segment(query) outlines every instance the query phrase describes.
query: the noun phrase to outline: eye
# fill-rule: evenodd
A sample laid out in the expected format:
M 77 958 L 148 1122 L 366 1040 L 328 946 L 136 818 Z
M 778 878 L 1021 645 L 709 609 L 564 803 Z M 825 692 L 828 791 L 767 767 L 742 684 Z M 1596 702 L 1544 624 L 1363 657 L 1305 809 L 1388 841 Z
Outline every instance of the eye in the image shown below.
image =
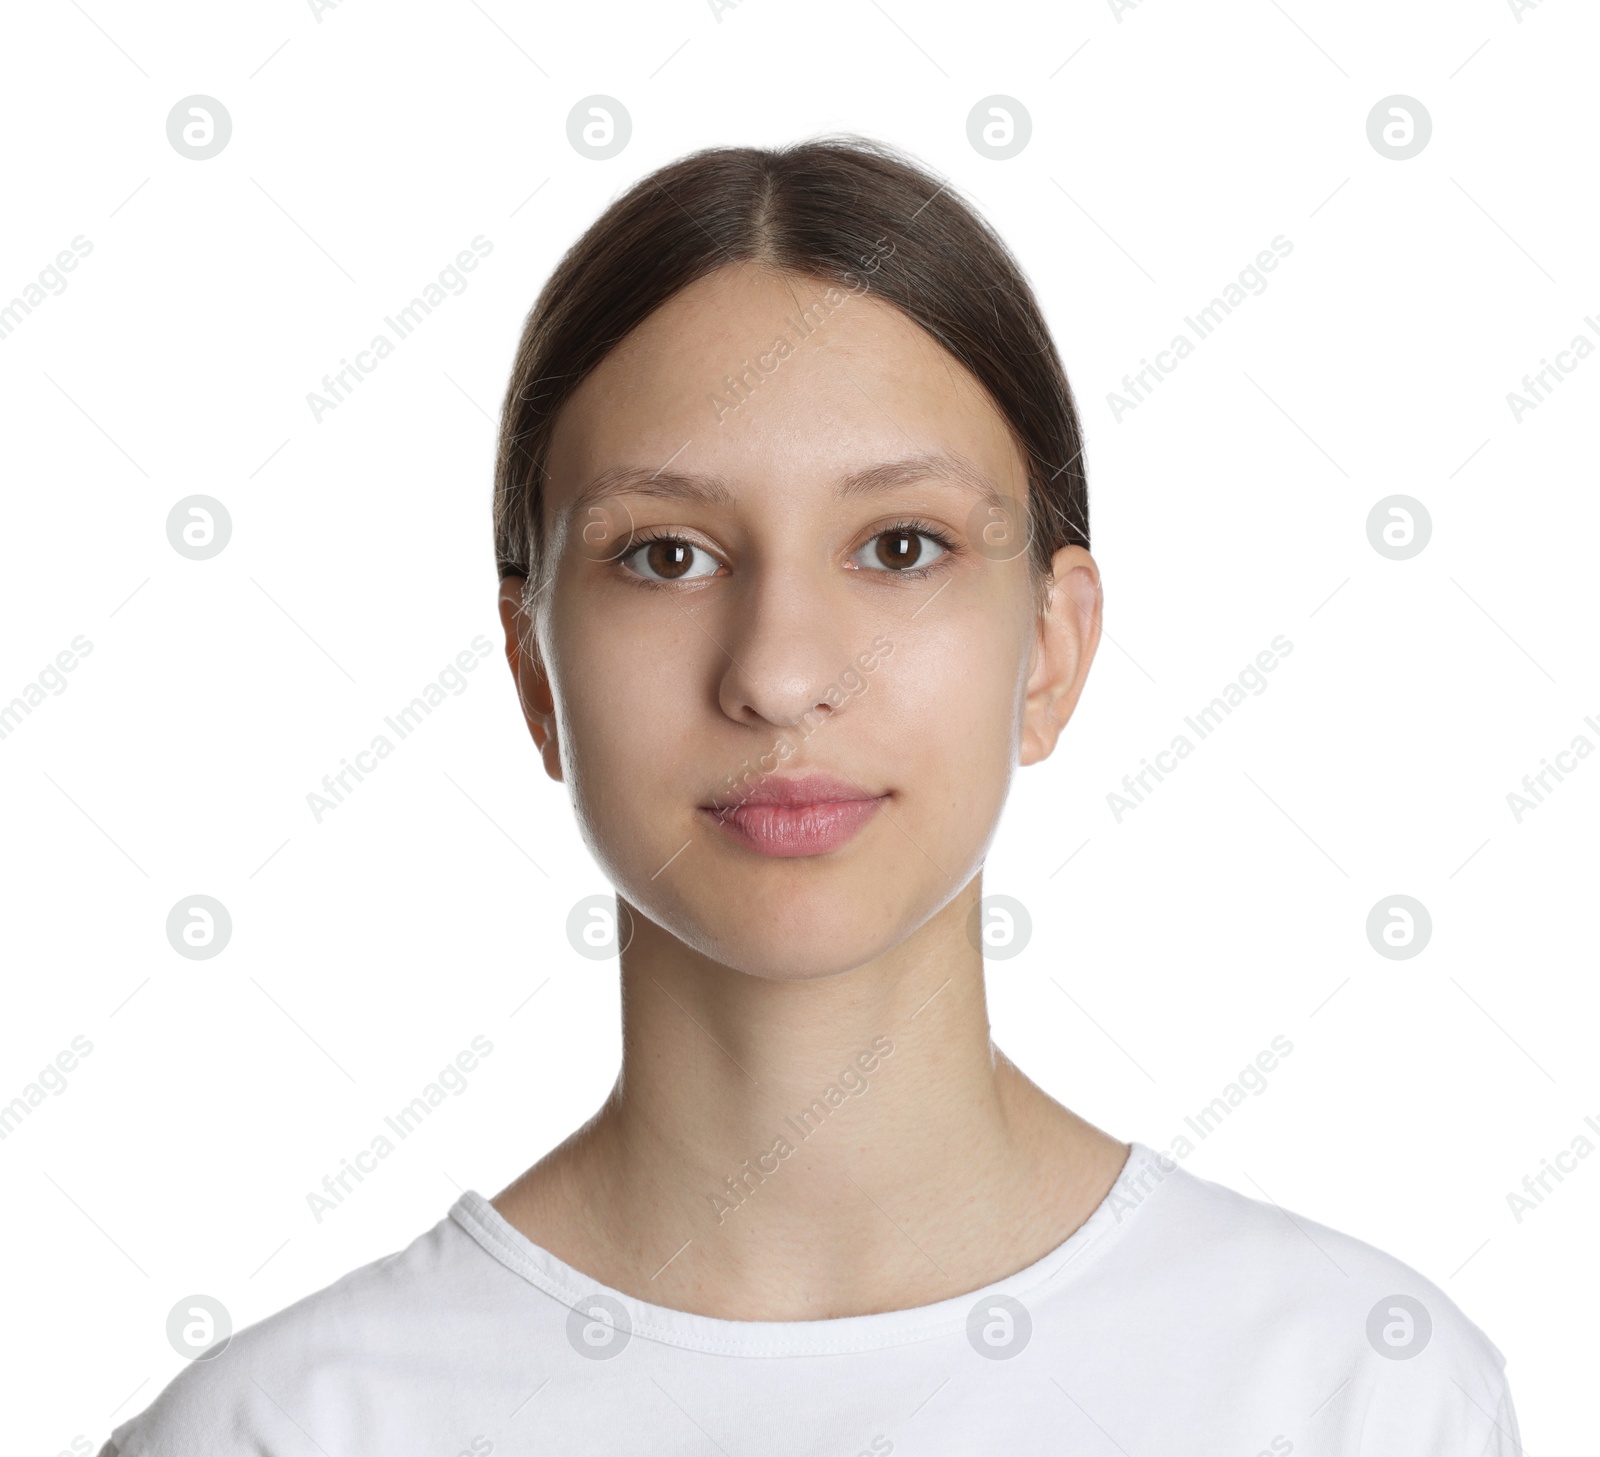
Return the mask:
M 930 567 L 948 553 L 949 543 L 940 534 L 924 527 L 905 524 L 892 526 L 878 533 L 858 551 L 852 559 L 859 567 L 896 573 Z
M 673 536 L 660 536 L 639 541 L 619 558 L 629 572 L 648 581 L 666 582 L 699 579 L 715 574 L 719 562 L 706 551 L 691 542 Z

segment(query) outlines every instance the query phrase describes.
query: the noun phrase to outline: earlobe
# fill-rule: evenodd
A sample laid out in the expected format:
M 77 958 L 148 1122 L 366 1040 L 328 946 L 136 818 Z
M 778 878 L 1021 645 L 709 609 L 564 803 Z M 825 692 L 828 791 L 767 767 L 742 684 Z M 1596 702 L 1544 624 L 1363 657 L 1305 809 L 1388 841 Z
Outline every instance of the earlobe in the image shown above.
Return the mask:
M 548 677 L 538 648 L 534 621 L 526 603 L 527 578 L 509 575 L 500 581 L 498 605 L 505 636 L 505 651 L 524 717 L 535 745 L 540 751 L 547 774 L 558 782 L 563 779 L 556 729 L 553 698 Z
M 1026 766 L 1050 756 L 1080 697 L 1101 636 L 1103 594 L 1098 567 L 1086 549 L 1070 545 L 1057 551 L 1052 560 L 1052 575 L 1044 604 L 1037 618 L 1032 671 L 1027 686 L 1019 748 L 1019 763 Z

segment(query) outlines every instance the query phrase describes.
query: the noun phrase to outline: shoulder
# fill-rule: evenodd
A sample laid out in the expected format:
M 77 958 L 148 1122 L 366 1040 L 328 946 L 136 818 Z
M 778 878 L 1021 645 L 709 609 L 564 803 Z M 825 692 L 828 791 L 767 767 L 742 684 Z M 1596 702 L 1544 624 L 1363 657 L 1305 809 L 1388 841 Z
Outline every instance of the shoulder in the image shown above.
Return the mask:
M 1171 1157 L 1136 1145 L 1129 1178 L 1117 1191 L 1110 1217 L 1127 1225 L 1123 1237 L 1150 1288 L 1170 1290 L 1212 1336 L 1241 1343 L 1235 1359 L 1288 1372 L 1316 1372 L 1326 1380 L 1329 1409 L 1324 1419 L 1354 1437 L 1353 1452 L 1450 1451 L 1469 1457 L 1519 1450 L 1502 1352 L 1438 1285 L 1390 1253 L 1270 1201 L 1249 1196 L 1191 1173 Z
M 481 1281 L 492 1280 L 496 1265 L 473 1257 L 476 1245 L 448 1216 L 403 1249 L 354 1270 L 278 1312 L 237 1331 L 212 1354 L 195 1358 L 174 1377 L 144 1412 L 115 1428 L 99 1457 L 166 1457 L 203 1452 L 212 1457 L 294 1450 L 296 1427 L 319 1429 L 319 1416 L 336 1423 L 351 1389 L 380 1393 L 429 1341 L 454 1327 L 470 1325 L 472 1305 L 484 1296 Z

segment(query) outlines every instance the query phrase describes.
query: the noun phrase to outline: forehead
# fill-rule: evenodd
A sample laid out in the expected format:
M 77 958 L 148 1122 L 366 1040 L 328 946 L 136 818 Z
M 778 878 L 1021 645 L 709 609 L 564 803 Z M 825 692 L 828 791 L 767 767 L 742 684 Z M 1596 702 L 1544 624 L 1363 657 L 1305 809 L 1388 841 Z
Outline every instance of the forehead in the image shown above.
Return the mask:
M 729 265 L 681 290 L 630 333 L 581 384 L 561 410 L 550 442 L 548 510 L 562 511 L 586 485 L 607 471 L 667 469 L 720 476 L 743 495 L 769 489 L 776 498 L 793 501 L 877 462 L 942 452 L 969 463 L 1006 495 L 1026 494 L 1025 467 L 1005 421 L 976 380 L 918 324 L 871 292 L 869 274 L 863 291 L 752 265 Z

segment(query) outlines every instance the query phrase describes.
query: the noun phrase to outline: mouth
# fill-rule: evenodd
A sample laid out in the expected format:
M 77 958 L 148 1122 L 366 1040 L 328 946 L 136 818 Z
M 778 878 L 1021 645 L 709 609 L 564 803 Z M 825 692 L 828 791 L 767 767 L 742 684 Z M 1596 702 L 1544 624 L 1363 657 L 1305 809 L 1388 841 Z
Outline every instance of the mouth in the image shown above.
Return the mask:
M 821 773 L 795 778 L 770 778 L 744 793 L 724 797 L 697 808 L 697 814 L 745 848 L 763 856 L 786 858 L 820 855 L 838 849 L 855 837 L 874 817 L 891 796 L 887 793 L 871 796 L 859 786 Z

